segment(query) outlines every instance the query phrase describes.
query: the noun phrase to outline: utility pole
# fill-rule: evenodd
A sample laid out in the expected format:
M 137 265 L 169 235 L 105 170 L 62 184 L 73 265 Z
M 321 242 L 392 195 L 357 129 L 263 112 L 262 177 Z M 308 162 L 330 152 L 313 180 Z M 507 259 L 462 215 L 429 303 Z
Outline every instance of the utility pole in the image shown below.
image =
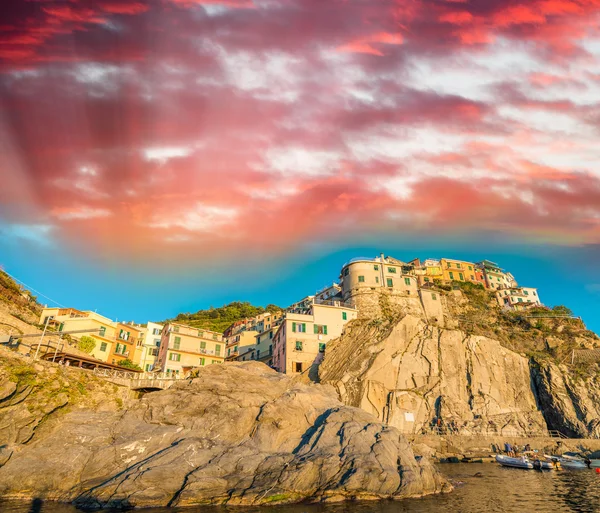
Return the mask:
M 39 352 L 40 347 L 43 341 L 47 328 L 50 318 L 50 316 L 47 316 L 46 321 L 43 332 L 41 336 L 40 341 L 38 344 L 34 358 L 34 360 L 37 360 Z

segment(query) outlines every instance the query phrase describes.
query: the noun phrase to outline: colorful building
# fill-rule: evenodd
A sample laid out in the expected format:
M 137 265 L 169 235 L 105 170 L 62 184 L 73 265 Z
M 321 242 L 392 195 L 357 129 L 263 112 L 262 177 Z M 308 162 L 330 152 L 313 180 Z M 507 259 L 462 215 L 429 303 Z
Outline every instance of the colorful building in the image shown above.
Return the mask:
M 144 329 L 142 336 L 142 343 L 138 350 L 140 355 L 136 355 L 136 362 L 144 371 L 148 372 L 154 370 L 156 367 L 160 346 L 163 325 L 151 322 L 148 322 Z
M 475 263 L 451 259 L 442 258 L 440 261 L 443 275 L 443 281 L 449 282 L 453 281 L 477 283 Z
M 121 323 L 117 323 L 115 334 L 115 340 L 111 348 L 108 359 L 109 363 L 117 365 L 124 360 L 128 360 L 138 365 L 140 364 L 141 348 L 143 341 L 143 336 L 144 328 L 135 324 Z
M 520 309 L 525 309 L 536 306 L 542 306 L 537 289 L 528 287 L 515 287 L 498 290 L 496 293 L 496 297 L 500 306 L 506 308 L 519 310 Z
M 487 288 L 494 290 L 516 287 L 518 285 L 512 274 L 506 273 L 495 263 L 488 260 L 484 260 L 477 265 L 483 270 Z
M 418 283 L 417 276 L 406 271 L 408 264 L 382 255 L 373 259 L 363 258 L 354 259 L 343 266 L 340 277 L 341 292 L 343 301 L 351 300 L 354 295 L 371 290 L 385 289 L 411 295 L 418 296 Z
M 167 323 L 162 330 L 159 354 L 157 364 L 161 371 L 170 374 L 182 375 L 189 369 L 214 364 L 224 363 L 225 357 L 225 342 L 221 333 L 192 327 L 176 323 Z
M 96 341 L 96 345 L 89 355 L 104 362 L 112 363 L 110 361 L 116 342 L 117 323 L 114 321 L 95 312 L 87 311 L 82 311 L 72 308 L 44 308 L 40 317 L 40 324 L 45 324 L 48 320 L 48 327 L 56 329 L 61 332 L 76 331 L 83 331 L 69 336 L 76 341 L 83 336 L 87 336 L 92 338 Z M 90 330 L 87 333 L 83 330 Z
M 357 318 L 357 310 L 353 307 L 346 303 L 339 302 L 336 306 L 330 301 L 317 300 L 313 297 L 309 297 L 288 310 L 274 336 L 272 344 L 272 366 L 280 372 L 288 374 L 298 374 L 307 371 L 314 363 L 318 363 L 324 354 L 327 342 L 340 336 L 345 325 L 350 321 Z

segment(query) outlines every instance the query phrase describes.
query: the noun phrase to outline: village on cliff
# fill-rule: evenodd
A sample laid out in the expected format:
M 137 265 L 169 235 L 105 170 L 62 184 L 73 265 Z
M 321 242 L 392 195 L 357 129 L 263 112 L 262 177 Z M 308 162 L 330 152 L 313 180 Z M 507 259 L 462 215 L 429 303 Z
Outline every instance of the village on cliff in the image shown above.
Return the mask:
M 56 332 L 68 334 L 67 339 L 85 338 L 93 345 L 87 356 L 70 351 L 70 345 L 64 343 L 45 353 L 43 358 L 85 368 L 121 369 L 128 366 L 139 371 L 177 378 L 183 377 L 193 368 L 230 361 L 260 361 L 284 374 L 302 374 L 322 360 L 328 342 L 340 336 L 348 322 L 361 316 L 373 314 L 374 298 L 384 293 L 389 301 L 415 301 L 430 323 L 441 325 L 444 321 L 442 299 L 451 284 L 469 283 L 493 292 L 501 308 L 513 310 L 523 310 L 542 306 L 536 288 L 519 286 L 511 273 L 500 268 L 496 263 L 486 260 L 476 263 L 444 258 L 405 262 L 383 255 L 373 258 L 355 258 L 342 267 L 338 282 L 304 298 L 283 311 L 266 312 L 255 317 L 235 322 L 222 333 L 196 328 L 177 322 L 139 324 L 114 321 L 92 311 L 80 311 L 74 308 L 44 308 L 39 321 L 47 333 Z

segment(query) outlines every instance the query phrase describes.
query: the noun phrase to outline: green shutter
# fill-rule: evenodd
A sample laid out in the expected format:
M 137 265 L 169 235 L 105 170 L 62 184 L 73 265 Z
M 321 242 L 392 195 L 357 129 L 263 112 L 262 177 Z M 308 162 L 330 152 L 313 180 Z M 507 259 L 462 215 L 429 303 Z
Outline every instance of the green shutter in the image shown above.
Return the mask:
M 327 334 L 327 325 L 324 325 L 323 328 L 323 332 L 326 336 Z
M 347 320 L 347 312 L 342 312 L 342 318 L 343 320 Z
M 315 324 L 313 325 L 314 329 L 314 334 L 318 334 L 318 325 Z
M 292 331 L 295 332 L 296 332 L 296 324 L 294 321 L 292 324 Z

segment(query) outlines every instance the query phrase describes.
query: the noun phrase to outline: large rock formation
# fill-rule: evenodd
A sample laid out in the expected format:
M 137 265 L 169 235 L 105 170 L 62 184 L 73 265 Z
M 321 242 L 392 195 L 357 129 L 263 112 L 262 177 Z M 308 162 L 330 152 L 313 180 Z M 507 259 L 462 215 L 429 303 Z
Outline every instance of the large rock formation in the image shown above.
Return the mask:
M 400 498 L 439 492 L 447 485 L 426 460 L 417 461 L 404 437 L 394 428 L 383 425 L 365 412 L 339 403 L 332 387 L 300 383 L 255 362 L 206 367 L 195 379 L 183 381 L 164 391 L 151 393 L 138 400 L 126 401 L 122 409 L 87 404 L 74 406 L 71 411 L 46 412 L 45 421 L 30 433 L 16 436 L 9 426 L 0 427 L 0 445 L 11 447 L 12 455 L 0 470 L 0 496 L 12 498 L 38 497 L 90 506 L 165 506 L 219 503 L 247 505 L 317 500 Z M 13 419 L 18 417 L 18 408 L 27 409 L 27 397 L 18 402 L 25 388 L 36 384 L 15 382 L 14 373 L 8 372 L 0 383 L 0 388 L 11 405 Z
M 483 336 L 468 336 L 460 330 L 445 329 L 427 324 L 422 318 L 409 314 L 398 321 L 378 319 L 355 321 L 341 338 L 328 345 L 327 352 L 319 371 L 321 382 L 332 384 L 345 404 L 360 407 L 385 422 L 405 432 L 423 432 L 442 419 L 446 427 L 453 427 L 463 434 L 484 433 L 529 434 L 542 434 L 546 432 L 546 426 L 532 389 L 528 359 L 501 346 L 499 342 Z

